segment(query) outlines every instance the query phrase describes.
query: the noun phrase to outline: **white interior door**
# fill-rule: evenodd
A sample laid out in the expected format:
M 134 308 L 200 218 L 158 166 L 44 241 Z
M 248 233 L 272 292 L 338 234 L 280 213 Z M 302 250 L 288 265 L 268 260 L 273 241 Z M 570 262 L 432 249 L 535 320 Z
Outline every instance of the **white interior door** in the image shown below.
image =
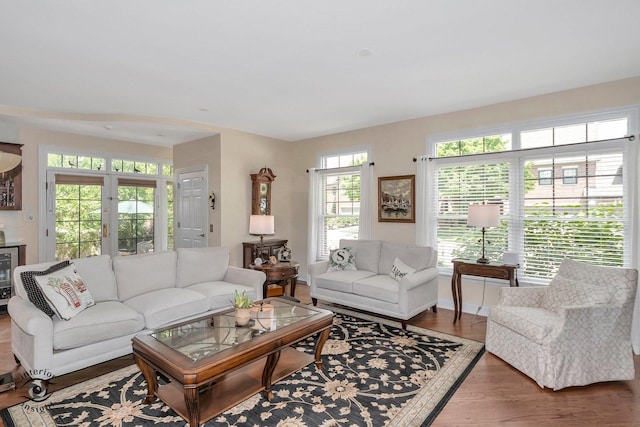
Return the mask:
M 208 222 L 207 211 L 208 204 L 207 203 L 208 185 L 206 168 L 200 170 L 177 173 L 177 192 L 177 217 L 175 218 L 177 229 L 176 247 L 204 247 L 208 246 L 208 239 L 207 226 Z

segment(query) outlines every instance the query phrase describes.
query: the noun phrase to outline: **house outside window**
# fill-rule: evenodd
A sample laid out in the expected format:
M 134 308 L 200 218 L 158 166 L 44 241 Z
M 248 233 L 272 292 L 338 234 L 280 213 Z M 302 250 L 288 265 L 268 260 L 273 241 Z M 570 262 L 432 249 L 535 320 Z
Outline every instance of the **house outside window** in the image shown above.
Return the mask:
M 450 270 L 452 258 L 477 259 L 480 253 L 480 229 L 465 226 L 469 204 L 483 202 L 501 204 L 501 225 L 487 230 L 487 257 L 500 262 L 503 252 L 517 252 L 521 256 L 519 273 L 526 282 L 544 283 L 553 276 L 564 256 L 600 265 L 629 266 L 631 257 L 631 240 L 627 207 L 629 190 L 621 178 L 624 168 L 629 167 L 628 145 L 629 120 L 636 110 L 625 110 L 620 112 L 603 114 L 607 119 L 558 119 L 559 125 L 543 126 L 516 124 L 504 127 L 500 132 L 485 136 L 432 141 L 428 151 L 435 155 L 433 173 L 429 180 L 436 184 L 433 191 L 435 199 L 430 204 L 435 221 L 431 244 L 438 249 L 439 268 Z

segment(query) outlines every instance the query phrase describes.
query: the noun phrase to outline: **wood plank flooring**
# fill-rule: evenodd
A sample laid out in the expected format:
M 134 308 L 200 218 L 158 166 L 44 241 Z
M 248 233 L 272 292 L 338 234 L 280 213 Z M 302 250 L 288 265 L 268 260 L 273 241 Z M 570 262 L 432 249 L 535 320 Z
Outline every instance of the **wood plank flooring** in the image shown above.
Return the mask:
M 636 379 L 632 381 L 609 382 L 580 387 L 573 387 L 555 392 L 548 389 L 542 389 L 533 381 L 492 354 L 485 353 L 472 371 L 444 408 L 433 424 L 435 426 L 493 426 L 505 424 L 517 426 L 532 426 L 542 424 L 549 426 L 569 426 L 588 425 L 611 426 L 640 426 L 640 356 L 634 356 L 636 371 Z M 408 322 L 413 325 L 484 342 L 486 327 L 486 318 L 463 313 L 461 321 L 453 324 L 453 311 L 439 309 L 437 315 L 430 311 L 422 313 Z M 121 358 L 56 378 L 50 390 L 57 390 L 134 363 L 130 355 Z M 10 347 L 10 318 L 6 315 L 0 315 L 0 372 L 14 371 L 14 376 L 20 376 L 24 371 L 16 366 Z M 4 408 L 28 399 L 23 389 L 0 393 L 0 408 Z M 299 281 L 295 295 L 305 303 L 310 303 L 309 288 Z

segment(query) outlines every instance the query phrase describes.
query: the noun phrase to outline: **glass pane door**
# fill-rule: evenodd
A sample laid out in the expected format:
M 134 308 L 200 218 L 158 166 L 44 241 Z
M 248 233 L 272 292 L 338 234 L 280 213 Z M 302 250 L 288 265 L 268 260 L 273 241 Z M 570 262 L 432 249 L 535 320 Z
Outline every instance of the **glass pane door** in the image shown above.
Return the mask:
M 102 207 L 103 185 L 91 183 L 74 183 L 69 180 L 62 180 L 64 183 L 56 182 L 55 189 L 55 260 L 70 259 L 103 254 L 102 241 Z
M 154 251 L 155 242 L 154 238 L 155 220 L 155 182 L 151 185 L 146 181 L 135 183 L 128 179 L 126 184 L 119 182 L 118 189 L 118 255 L 129 255 Z

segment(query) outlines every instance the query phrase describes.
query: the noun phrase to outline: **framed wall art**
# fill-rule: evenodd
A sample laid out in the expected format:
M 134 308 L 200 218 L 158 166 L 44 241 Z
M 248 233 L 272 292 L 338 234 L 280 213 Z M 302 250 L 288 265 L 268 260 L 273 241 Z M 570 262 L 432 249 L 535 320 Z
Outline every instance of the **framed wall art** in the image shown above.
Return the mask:
M 415 175 L 406 175 L 402 176 L 378 177 L 378 222 L 394 222 L 415 223 Z

